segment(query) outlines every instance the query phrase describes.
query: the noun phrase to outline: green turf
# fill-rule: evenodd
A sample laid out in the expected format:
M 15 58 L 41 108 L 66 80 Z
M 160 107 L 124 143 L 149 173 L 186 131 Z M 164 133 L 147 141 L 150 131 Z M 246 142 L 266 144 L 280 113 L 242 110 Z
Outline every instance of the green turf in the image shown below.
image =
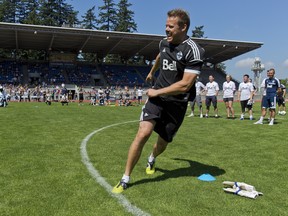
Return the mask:
M 133 172 L 130 188 L 124 192 L 124 196 L 134 205 L 152 215 L 287 215 L 288 204 L 287 185 L 287 116 L 277 116 L 275 126 L 261 125 L 254 125 L 252 121 L 228 120 L 224 117 L 225 113 L 223 103 L 219 103 L 221 118 L 201 119 L 197 117 L 185 118 L 182 126 L 174 140 L 157 160 L 157 172 L 152 176 L 146 176 L 145 171 L 146 161 L 157 135 L 153 134 L 143 150 L 143 154 Z M 0 215 L 129 215 L 116 199 L 111 197 L 91 176 L 81 159 L 80 146 L 83 139 L 92 132 L 102 127 L 116 123 L 137 120 L 141 111 L 141 107 L 94 107 L 87 104 L 80 106 L 76 103 L 72 103 L 67 106 L 62 106 L 58 103 L 53 103 L 51 107 L 43 103 L 10 103 L 8 107 L 0 109 Z M 97 133 L 87 142 L 87 149 L 91 162 L 110 185 L 115 185 L 123 174 L 128 149 L 138 128 L 138 123 L 134 122 L 108 128 Z M 223 180 L 242 181 L 253 185 L 265 195 L 254 200 L 224 193 L 221 188 Z M 205 172 L 216 176 L 216 182 L 200 182 L 197 177 Z M 260 114 L 259 104 L 255 104 L 255 117 L 258 118 Z M 235 103 L 236 113 L 239 114 L 239 104 Z

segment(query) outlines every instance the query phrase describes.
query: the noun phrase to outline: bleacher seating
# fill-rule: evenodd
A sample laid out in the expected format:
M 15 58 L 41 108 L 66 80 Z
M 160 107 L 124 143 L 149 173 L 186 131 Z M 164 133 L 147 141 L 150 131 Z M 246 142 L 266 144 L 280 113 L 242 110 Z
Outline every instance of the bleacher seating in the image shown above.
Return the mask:
M 11 83 L 16 84 L 20 82 L 21 82 L 23 75 L 21 69 L 21 65 L 20 65 L 14 61 L 2 61 L 4 62 L 0 62 L 0 82 L 3 83 Z
M 145 80 L 150 70 L 151 66 L 134 66 L 105 64 L 98 66 L 82 63 L 72 64 L 50 64 L 47 62 L 40 62 L 34 63 L 28 62 L 0 61 L 0 83 L 10 83 L 15 84 L 23 82 L 22 76 L 25 71 L 23 68 L 26 68 L 28 74 L 39 74 L 34 80 L 32 77 L 28 80 L 28 84 L 35 85 L 45 83 L 49 85 L 60 85 L 61 83 L 86 86 L 93 85 L 92 75 L 101 74 L 99 75 L 107 81 L 103 82 L 111 86 L 127 86 L 132 87 L 140 85 L 144 87 L 146 85 Z M 217 71 L 213 68 L 203 67 L 200 77 L 200 81 L 205 85 L 209 81 L 208 79 L 209 75 L 213 75 L 216 82 L 218 82 L 220 89 L 222 89 L 222 85 L 226 80 L 226 73 Z M 239 84 L 238 80 L 234 80 L 237 87 Z M 156 78 L 160 72 L 156 71 Z M 21 84 L 27 84 L 26 82 Z
M 137 70 L 132 66 L 118 65 L 102 65 L 100 68 L 109 85 L 117 86 L 120 85 L 125 86 L 129 86 L 142 85 L 144 82 L 143 78 L 139 74 Z

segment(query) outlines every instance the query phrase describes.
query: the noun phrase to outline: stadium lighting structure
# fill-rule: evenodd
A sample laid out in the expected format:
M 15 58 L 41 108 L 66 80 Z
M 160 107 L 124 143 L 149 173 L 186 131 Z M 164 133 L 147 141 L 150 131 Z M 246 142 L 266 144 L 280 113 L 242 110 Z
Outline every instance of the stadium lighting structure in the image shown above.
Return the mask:
M 258 92 L 259 91 L 260 93 L 261 89 L 261 74 L 265 69 L 264 64 L 261 63 L 261 59 L 258 57 L 257 56 L 254 60 L 254 62 L 251 68 L 251 69 L 254 73 L 254 84 Z

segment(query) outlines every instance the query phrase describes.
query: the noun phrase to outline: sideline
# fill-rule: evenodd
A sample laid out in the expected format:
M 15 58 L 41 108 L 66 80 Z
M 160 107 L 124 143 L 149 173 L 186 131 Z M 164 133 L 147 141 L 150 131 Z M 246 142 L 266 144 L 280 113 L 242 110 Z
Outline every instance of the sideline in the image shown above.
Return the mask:
M 93 165 L 90 161 L 87 151 L 86 146 L 87 148 L 87 143 L 92 136 L 101 131 L 111 127 L 118 126 L 118 125 L 131 123 L 139 121 L 140 120 L 133 120 L 135 121 L 130 121 L 119 123 L 113 124 L 106 126 L 94 131 L 88 135 L 82 140 L 80 149 L 82 160 L 82 161 L 88 170 L 91 175 L 96 181 L 99 185 L 100 185 L 107 191 L 110 196 L 116 198 L 121 205 L 125 208 L 125 210 L 131 213 L 136 216 L 149 216 L 151 215 L 143 211 L 134 205 L 132 205 L 128 199 L 126 199 L 124 195 L 120 194 L 115 194 L 111 192 L 113 187 L 108 183 L 107 182 L 104 177 L 101 176 L 99 172 Z

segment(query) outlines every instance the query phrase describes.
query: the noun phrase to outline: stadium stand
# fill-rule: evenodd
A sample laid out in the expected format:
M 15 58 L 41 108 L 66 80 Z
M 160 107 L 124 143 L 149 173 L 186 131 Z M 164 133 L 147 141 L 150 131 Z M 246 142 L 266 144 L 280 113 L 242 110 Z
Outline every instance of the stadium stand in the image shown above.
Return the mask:
M 28 62 L 2 61 L 0 64 L 0 83 L 19 84 L 33 86 L 40 85 L 44 86 L 49 85 L 59 85 L 62 83 L 81 86 L 94 86 L 95 84 L 92 77 L 94 75 L 98 75 L 103 78 L 101 85 L 116 86 L 127 86 L 132 87 L 140 85 L 144 87 L 147 86 L 145 79 L 150 70 L 150 66 L 120 65 L 105 64 L 97 66 L 90 64 L 76 63 L 78 64 L 50 64 L 46 62 L 38 62 L 34 63 Z M 220 88 L 222 88 L 222 83 L 225 82 L 226 73 L 216 69 L 208 67 L 203 67 L 203 70 L 200 76 L 200 79 L 205 85 L 208 81 L 209 75 L 213 75 L 218 83 Z M 234 80 L 237 87 L 240 81 Z M 28 81 L 22 78 L 28 76 Z M 26 72 L 29 75 L 25 75 Z
M 0 82 L 3 83 L 10 83 L 17 84 L 21 82 L 22 80 L 23 74 L 21 69 L 21 65 L 18 64 L 14 61 L 3 61 L 1 62 L 0 63 Z

